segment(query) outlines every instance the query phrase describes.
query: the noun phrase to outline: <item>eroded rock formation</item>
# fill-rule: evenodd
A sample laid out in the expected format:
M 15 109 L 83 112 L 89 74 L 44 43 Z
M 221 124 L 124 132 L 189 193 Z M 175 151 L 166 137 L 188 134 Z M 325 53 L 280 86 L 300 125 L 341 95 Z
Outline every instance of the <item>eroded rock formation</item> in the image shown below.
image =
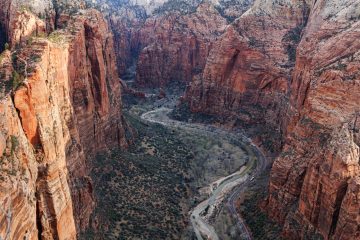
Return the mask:
M 252 8 L 234 22 L 214 45 L 208 58 L 203 72 L 195 77 L 186 94 L 191 110 L 197 112 L 201 111 L 210 114 L 216 114 L 225 116 L 236 124 L 240 122 L 248 125 L 256 125 L 264 130 L 263 139 L 274 139 L 266 146 L 273 151 L 278 151 L 281 146 L 281 137 L 284 133 L 286 122 L 286 113 L 289 91 L 290 78 L 293 67 L 296 48 L 303 26 L 307 23 L 308 7 L 303 1 L 291 6 L 290 1 L 281 1 L 277 3 L 270 1 L 257 1 Z
M 88 10 L 66 17 L 62 15 L 60 19 L 65 28 L 50 33 L 45 26 L 50 23 L 42 20 L 28 8 L 18 9 L 17 14 L 25 19 L 20 25 L 14 24 L 7 32 L 8 41 L 14 46 L 11 51 L 5 51 L 0 58 L 1 91 L 0 110 L 0 149 L 1 155 L 0 170 L 0 236 L 4 239 L 75 239 L 77 234 L 89 224 L 89 218 L 94 206 L 92 182 L 88 174 L 86 160 L 94 156 L 97 151 L 117 146 L 126 146 L 124 122 L 122 118 L 120 88 L 113 50 L 113 38 L 102 15 L 94 10 Z M 38 26 L 43 26 L 44 34 L 39 34 L 31 19 L 42 22 Z M 21 32 L 20 37 L 11 38 L 11 33 Z
M 292 115 L 288 126 L 286 142 L 283 152 L 273 165 L 269 189 L 268 210 L 271 216 L 285 223 L 284 235 L 290 238 L 297 236 L 305 236 L 311 233 L 319 233 L 326 239 L 356 239 L 360 237 L 360 223 L 359 178 L 360 174 L 359 141 L 359 117 L 360 77 L 359 73 L 360 47 L 359 37 L 360 31 L 358 7 L 360 3 L 352 1 L 313 1 L 311 6 L 311 10 L 308 23 L 298 47 L 296 63 L 291 84 L 291 99 L 290 103 Z
M 190 82 L 195 75 L 202 71 L 213 42 L 222 34 L 230 21 L 239 16 L 251 6 L 252 0 L 241 1 L 237 0 L 230 1 L 186 1 L 182 0 L 154 1 L 155 6 L 145 4 L 133 5 L 133 1 L 120 4 L 110 0 L 103 0 L 97 7 L 107 13 L 107 17 L 114 33 L 115 44 L 119 73 L 126 78 L 128 74 L 136 68 L 136 81 L 138 85 L 156 87 L 163 86 L 172 81 L 178 81 L 186 83 Z
M 360 237 L 359 160 L 359 102 L 360 84 L 359 67 L 360 45 L 359 38 L 360 28 L 359 1 L 283 1 L 256 1 L 251 9 L 234 22 L 214 45 L 202 74 L 195 77 L 188 90 L 186 96 L 192 110 L 226 116 L 232 120 L 251 125 L 259 123 L 272 131 L 263 137 L 263 143 L 279 135 L 280 143 L 274 150 L 282 150 L 272 167 L 266 210 L 271 217 L 284 224 L 283 235 L 291 239 L 305 239 L 316 234 L 320 235 L 325 239 L 356 239 Z

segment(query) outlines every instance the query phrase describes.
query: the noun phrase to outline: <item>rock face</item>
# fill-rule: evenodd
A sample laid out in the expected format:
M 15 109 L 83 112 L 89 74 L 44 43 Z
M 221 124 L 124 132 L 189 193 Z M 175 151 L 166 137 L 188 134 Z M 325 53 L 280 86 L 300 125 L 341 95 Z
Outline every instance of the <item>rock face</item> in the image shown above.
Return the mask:
M 341 3 L 334 1 L 318 1 L 313 3 L 307 25 L 297 51 L 296 64 L 291 85 L 291 104 L 293 113 L 288 128 L 286 142 L 282 154 L 274 163 L 269 187 L 268 210 L 271 216 L 285 223 L 284 235 L 289 237 L 302 236 L 315 232 L 320 234 L 326 239 L 360 239 L 360 223 L 359 178 L 360 174 L 359 149 L 359 116 L 360 78 L 359 74 L 360 62 L 360 44 L 358 40 L 360 32 L 358 4 L 353 1 L 345 1 Z
M 202 71 L 205 65 L 207 57 L 213 42 L 223 33 L 229 21 L 245 12 L 252 4 L 253 0 L 213 1 L 186 1 L 180 0 L 158 1 L 150 1 L 150 5 L 145 4 L 133 5 L 132 0 L 127 4 L 120 5 L 108 0 L 103 0 L 98 8 L 107 13 L 107 17 L 114 33 L 115 47 L 119 72 L 124 78 L 136 68 L 136 84 L 144 86 L 156 87 L 163 86 L 172 81 L 190 82 L 195 75 Z
M 22 38 L 13 38 L 12 43 L 19 45 L 16 51 L 5 51 L 0 57 L 0 88 L 1 92 L 0 109 L 0 147 L 1 155 L 0 168 L 0 237 L 4 239 L 76 239 L 76 235 L 89 224 L 89 218 L 94 206 L 92 182 L 88 174 L 86 160 L 94 156 L 97 151 L 117 146 L 126 146 L 124 122 L 122 118 L 120 88 L 113 50 L 112 36 L 102 15 L 94 10 L 87 10 L 69 17 L 61 17 L 62 24 L 66 21 L 66 28 L 52 32 L 48 37 L 32 37 L 26 41 Z M 36 15 L 26 8 L 18 14 L 41 21 Z M 36 28 L 31 28 L 32 19 L 26 29 L 33 29 L 21 36 L 35 36 Z M 9 32 L 17 32 L 19 29 L 13 29 Z
M 360 29 L 359 1 L 327 1 L 323 0 L 311 1 L 266 1 L 255 1 L 253 7 L 234 22 L 214 45 L 210 52 L 203 73 L 196 76 L 187 91 L 186 98 L 193 111 L 225 116 L 232 120 L 247 125 L 259 124 L 272 131 L 263 137 L 263 142 L 272 140 L 277 136 L 281 140 L 274 152 L 281 151 L 272 168 L 268 196 L 265 209 L 271 217 L 284 225 L 283 235 L 290 239 L 305 239 L 318 235 L 325 239 L 360 239 L 360 213 L 359 184 L 360 168 L 359 149 L 360 77 L 359 73 L 360 47 L 359 37 Z
M 7 42 L 10 46 L 14 46 L 17 42 L 23 41 L 31 36 L 42 35 L 44 32 L 52 30 L 54 27 L 54 23 L 52 19 L 54 15 L 53 5 L 52 1 L 48 0 L 43 1 L 37 0 L 28 1 L 26 0 L 3 0 L 0 4 L 0 28 L 2 31 L 4 37 L 3 42 Z
M 202 4 L 197 8 L 195 13 L 184 15 L 178 12 L 155 17 L 147 19 L 144 26 L 140 32 L 140 43 L 145 47 L 141 50 L 137 64 L 137 70 L 136 81 L 139 85 L 150 86 L 164 86 L 170 81 L 175 81 L 190 82 L 193 76 L 204 68 L 207 56 L 213 42 L 223 31 L 227 23 L 225 19 L 221 17 L 215 8 L 210 4 Z
M 307 20 L 308 6 L 301 1 L 295 5 L 282 1 L 275 3 L 271 1 L 257 1 L 252 8 L 234 22 L 214 45 L 206 61 L 206 65 L 203 72 L 195 77 L 186 94 L 191 110 L 196 112 L 201 111 L 210 114 L 221 115 L 233 120 L 236 125 L 238 121 L 250 125 L 258 125 L 258 129 L 266 126 L 264 139 L 270 137 L 274 139 L 273 143 L 268 144 L 274 152 L 281 147 L 281 137 L 284 133 L 285 129 L 286 104 L 288 100 L 290 79 L 296 47 L 303 27 Z

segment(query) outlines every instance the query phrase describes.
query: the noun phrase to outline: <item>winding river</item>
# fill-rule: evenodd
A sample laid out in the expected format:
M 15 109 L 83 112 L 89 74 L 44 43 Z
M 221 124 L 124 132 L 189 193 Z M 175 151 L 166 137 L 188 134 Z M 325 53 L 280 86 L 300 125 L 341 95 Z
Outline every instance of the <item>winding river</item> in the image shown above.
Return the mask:
M 213 226 L 209 223 L 209 219 L 221 206 L 226 205 L 236 222 L 241 234 L 242 239 L 252 239 L 251 234 L 242 217 L 237 213 L 235 205 L 236 201 L 240 196 L 251 181 L 265 170 L 266 166 L 266 159 L 261 151 L 253 144 L 251 140 L 239 132 L 230 132 L 217 127 L 196 123 L 188 123 L 169 119 L 168 114 L 173 110 L 165 107 L 161 107 L 154 110 L 142 114 L 141 118 L 146 121 L 161 124 L 167 127 L 180 129 L 184 131 L 196 131 L 205 134 L 214 134 L 217 136 L 226 136 L 227 139 L 241 140 L 242 145 L 245 147 L 248 160 L 243 167 L 230 175 L 219 179 L 209 184 L 210 193 L 208 198 L 200 203 L 191 211 L 190 220 L 198 240 L 207 239 L 218 240 L 219 238 Z

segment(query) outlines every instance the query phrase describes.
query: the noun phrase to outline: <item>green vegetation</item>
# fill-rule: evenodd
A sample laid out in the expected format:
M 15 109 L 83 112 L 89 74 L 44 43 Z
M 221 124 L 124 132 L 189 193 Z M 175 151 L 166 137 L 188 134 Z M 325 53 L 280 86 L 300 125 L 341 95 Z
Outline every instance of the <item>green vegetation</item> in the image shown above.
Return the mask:
M 11 135 L 11 154 L 13 154 L 16 150 L 18 148 L 19 144 L 17 137 L 13 135 Z
M 266 174 L 264 174 L 256 179 L 249 187 L 245 194 L 244 199 L 240 206 L 240 211 L 252 233 L 254 239 L 265 240 L 270 239 L 274 239 L 281 240 L 280 234 L 281 232 L 281 227 L 267 217 L 267 216 L 263 210 L 259 208 L 259 204 L 263 201 L 267 195 L 266 190 L 269 176 L 269 172 Z
M 16 157 L 16 150 L 17 152 L 19 146 L 19 142 L 17 136 L 11 135 L 7 140 L 8 143 L 10 143 L 10 151 L 9 153 L 9 149 L 4 149 L 4 151 L 0 156 L 0 180 L 3 181 L 7 178 L 11 176 L 16 176 L 20 169 L 19 162 Z
M 288 44 L 286 46 L 286 51 L 288 55 L 288 58 L 290 62 L 295 62 L 296 58 L 296 51 L 297 47 L 301 40 L 301 35 L 303 30 L 305 26 L 305 23 L 302 23 L 294 28 L 290 29 L 287 33 L 283 38 L 282 41 Z
M 256 38 L 254 37 L 250 37 L 249 40 L 249 44 L 251 47 L 255 47 L 258 46 L 258 42 Z
M 347 68 L 347 65 L 343 63 L 339 62 L 338 61 L 338 65 L 334 68 L 337 70 L 343 71 L 344 70 Z
M 166 2 L 161 6 L 154 10 L 154 14 L 162 14 L 175 11 L 179 12 L 184 15 L 196 12 L 198 6 L 201 1 L 195 1 L 192 3 L 187 2 L 189 1 L 181 0 L 170 0 Z
M 100 232 L 96 234 L 89 231 L 81 239 L 93 239 L 100 235 L 108 239 L 179 239 L 188 221 L 185 199 L 188 198 L 189 168 L 189 161 L 192 157 L 191 152 L 183 142 L 178 139 L 174 133 L 157 124 L 147 124 L 128 114 L 127 118 L 133 127 L 137 128 L 138 134 L 137 141 L 127 150 L 115 150 L 108 154 L 98 155 L 93 164 L 92 176 L 98 201 L 96 213 L 102 221 Z
M 287 45 L 287 52 L 289 60 L 289 61 L 294 62 L 295 62 L 296 58 L 296 47 L 293 45 L 289 45 L 291 44 Z
M 18 73 L 15 69 L 12 74 L 12 76 L 9 82 L 7 82 L 7 90 L 15 90 L 24 82 L 25 78 L 22 74 Z
M 142 121 L 136 113 L 144 112 L 138 109 L 134 111 L 125 112 L 125 117 L 138 134 L 136 142 L 126 150 L 114 150 L 110 153 L 99 155 L 93 163 L 92 177 L 98 201 L 96 215 L 106 228 L 101 228 L 98 234 L 88 230 L 81 239 L 93 239 L 99 237 L 99 234 L 107 239 L 178 239 L 182 238 L 191 239 L 192 230 L 188 231 L 189 221 L 188 213 L 191 208 L 207 197 L 207 193 L 199 192 L 201 188 L 221 177 L 226 176 L 242 166 L 246 160 L 244 151 L 237 139 L 231 140 L 223 136 L 217 138 L 209 133 L 205 134 L 195 130 L 191 131 L 175 128 L 168 128 L 158 124 L 152 124 Z
M 57 44 L 61 44 L 65 43 L 65 38 L 64 33 L 62 33 L 58 31 L 55 31 L 53 32 L 48 36 L 48 40 L 52 42 Z
M 204 113 L 192 113 L 189 106 L 187 102 L 184 102 L 179 105 L 170 113 L 170 117 L 176 120 L 180 121 L 189 122 L 187 121 L 199 122 L 207 124 L 211 124 L 216 122 L 223 121 L 220 117 Z

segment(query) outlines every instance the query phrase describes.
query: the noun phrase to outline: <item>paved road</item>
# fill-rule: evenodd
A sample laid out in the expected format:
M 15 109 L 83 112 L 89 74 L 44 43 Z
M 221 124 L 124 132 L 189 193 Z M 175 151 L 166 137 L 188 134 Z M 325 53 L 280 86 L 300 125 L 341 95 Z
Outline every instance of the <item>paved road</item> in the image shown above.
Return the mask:
M 215 210 L 221 206 L 227 200 L 227 205 L 234 218 L 237 219 L 237 224 L 241 233 L 242 239 L 252 239 L 251 234 L 244 221 L 238 213 L 237 213 L 235 204 L 237 199 L 238 199 L 250 182 L 252 178 L 260 174 L 266 167 L 266 159 L 260 150 L 246 137 L 241 132 L 233 133 L 215 127 L 202 124 L 182 122 L 170 119 L 167 115 L 173 110 L 171 109 L 162 107 L 146 113 L 141 116 L 142 119 L 151 122 L 161 124 L 168 127 L 173 127 L 180 128 L 187 131 L 198 131 L 204 133 L 215 134 L 219 136 L 224 136 L 228 139 L 240 140 L 246 148 L 249 159 L 245 166 L 238 171 L 224 178 L 218 180 L 210 184 L 211 193 L 207 199 L 199 204 L 192 210 L 190 219 L 198 240 L 202 240 L 204 238 L 214 240 L 218 240 L 219 238 L 213 226 L 208 223 L 207 220 Z

